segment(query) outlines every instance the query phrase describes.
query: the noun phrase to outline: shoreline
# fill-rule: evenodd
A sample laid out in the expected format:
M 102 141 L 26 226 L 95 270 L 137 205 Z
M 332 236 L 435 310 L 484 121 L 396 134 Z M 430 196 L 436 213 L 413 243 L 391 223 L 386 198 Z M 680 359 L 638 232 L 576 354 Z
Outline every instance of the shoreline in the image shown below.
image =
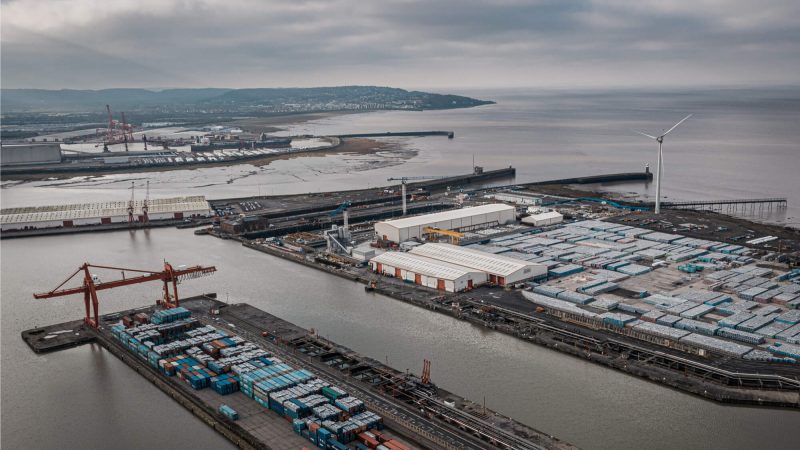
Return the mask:
M 127 167 L 113 168 L 99 168 L 95 170 L 81 170 L 49 173 L 36 170 L 29 173 L 17 174 L 9 174 L 0 172 L 0 181 L 19 181 L 24 182 L 65 180 L 78 177 L 98 177 L 116 174 L 155 173 L 243 165 L 250 165 L 258 167 L 266 166 L 275 161 L 309 157 L 322 157 L 331 155 L 352 154 L 365 155 L 376 154 L 382 151 L 393 150 L 401 150 L 405 148 L 402 144 L 383 142 L 371 139 L 359 138 L 349 138 L 347 139 L 339 139 L 339 143 L 322 149 L 297 152 L 274 156 L 267 156 L 236 160 L 228 162 L 183 164 L 179 166 L 171 166 L 151 167 L 147 166 L 132 168 Z

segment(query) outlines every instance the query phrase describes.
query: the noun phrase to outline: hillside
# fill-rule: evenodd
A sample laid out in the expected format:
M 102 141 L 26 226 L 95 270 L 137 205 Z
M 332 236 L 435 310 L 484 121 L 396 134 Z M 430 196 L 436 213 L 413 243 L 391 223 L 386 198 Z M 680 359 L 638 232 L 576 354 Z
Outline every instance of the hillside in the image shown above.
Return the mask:
M 396 88 L 369 86 L 341 86 L 337 87 L 225 89 L 218 88 L 198 89 L 168 89 L 160 91 L 141 89 L 70 90 L 14 89 L 2 89 L 1 105 L 3 114 L 33 112 L 56 113 L 99 112 L 108 104 L 116 111 L 143 112 L 293 112 L 372 109 L 444 109 L 470 107 L 493 103 L 462 96 L 410 91 Z

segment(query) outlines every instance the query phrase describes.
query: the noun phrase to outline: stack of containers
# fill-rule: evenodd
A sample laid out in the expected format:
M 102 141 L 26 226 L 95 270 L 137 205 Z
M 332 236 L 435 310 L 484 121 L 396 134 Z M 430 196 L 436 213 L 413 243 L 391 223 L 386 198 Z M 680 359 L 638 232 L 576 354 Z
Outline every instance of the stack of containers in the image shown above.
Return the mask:
M 340 397 L 347 396 L 347 392 L 341 389 L 336 386 L 330 386 L 322 388 L 321 393 L 330 400 L 334 401 Z
M 313 408 L 312 407 L 313 415 L 323 421 L 337 421 L 341 419 L 343 411 L 340 409 L 330 404 L 323 404 Z
M 616 308 L 620 310 L 631 313 L 640 314 L 644 314 L 652 310 L 638 306 L 625 303 L 619 303 Z
M 173 322 L 180 319 L 185 319 L 190 317 L 191 313 L 190 311 L 183 307 L 177 307 L 169 309 L 156 311 L 151 317 L 151 322 L 155 324 L 160 324 Z
M 657 310 L 653 310 L 643 314 L 640 318 L 641 320 L 653 323 L 655 323 L 657 319 L 665 315 L 665 314 Z
M 214 391 L 221 395 L 226 395 L 230 394 L 239 390 L 239 384 L 238 379 L 236 376 L 229 374 L 223 374 L 211 378 L 210 381 L 211 386 Z
M 768 314 L 763 316 L 756 316 L 744 322 L 737 325 L 736 328 L 745 331 L 750 332 L 754 332 L 758 329 L 768 324 L 774 320 L 779 314 Z
M 369 411 L 366 411 L 352 416 L 352 419 L 365 424 L 368 430 L 374 430 L 372 429 L 382 430 L 384 426 L 382 417 L 381 417 L 376 414 Z
M 183 366 L 177 373 L 178 377 L 188 382 L 192 388 L 197 390 L 209 387 L 211 378 L 212 378 L 218 375 L 203 367 L 199 364 L 192 366 Z
M 216 359 L 220 354 L 220 350 L 230 347 L 234 347 L 243 341 L 238 337 L 238 341 L 230 336 L 225 338 L 219 339 L 208 342 L 202 345 L 203 351 L 212 356 Z
M 681 319 L 673 325 L 676 328 L 692 332 L 699 333 L 709 336 L 714 336 L 719 328 L 715 325 L 691 319 Z
M 351 416 L 357 413 L 359 413 L 365 410 L 365 406 L 363 401 L 351 396 L 341 397 L 334 401 L 334 405 L 351 415 Z
M 533 288 L 533 292 L 551 297 L 556 298 L 558 294 L 565 291 L 563 288 L 556 287 L 554 286 L 540 285 Z
M 312 410 L 306 405 L 302 402 L 297 399 L 290 399 L 283 402 L 283 410 L 285 416 L 294 419 L 301 419 L 306 417 L 310 415 Z
M 637 319 L 634 317 L 629 315 L 618 313 L 604 313 L 599 316 L 603 321 L 605 323 L 620 328 L 624 328 L 627 323 L 635 321 Z
M 796 324 L 785 330 L 781 332 L 776 335 L 776 339 L 784 341 L 787 341 L 792 338 L 796 336 L 800 336 L 800 324 Z
M 240 373 L 240 388 L 242 392 L 251 397 L 254 397 L 254 386 L 263 380 L 269 379 L 292 370 L 291 367 L 285 364 L 275 364 L 273 365 L 257 369 L 253 371 L 245 373 Z M 268 403 L 261 406 L 268 407 Z M 264 402 L 268 401 L 265 396 Z M 269 391 L 265 393 L 268 395 Z
M 159 362 L 159 368 L 161 369 L 162 373 L 168 376 L 174 376 L 181 367 L 186 366 L 190 367 L 199 364 L 199 362 L 185 354 L 181 354 L 174 357 L 162 359 Z
M 359 433 L 366 431 L 366 425 L 352 419 L 348 419 L 350 420 L 337 422 L 327 421 L 322 422 L 323 426 L 330 431 L 335 434 L 338 442 L 345 444 L 352 442 Z
M 572 303 L 584 305 L 594 300 L 594 298 L 588 295 L 576 292 L 568 291 L 564 291 L 557 294 L 555 298 L 562 300 L 567 301 Z
M 739 312 L 728 317 L 724 319 L 718 321 L 718 323 L 721 327 L 728 328 L 734 328 L 738 325 L 754 317 L 754 315 L 748 312 Z
M 791 327 L 790 324 L 783 323 L 775 321 L 769 325 L 762 327 L 755 331 L 755 333 L 764 336 L 768 338 L 775 338 L 777 334 L 782 332 Z
M 146 313 L 141 312 L 134 315 L 133 318 L 134 321 L 141 324 L 145 324 L 149 323 L 149 318 Z
M 316 429 L 317 439 L 317 445 L 321 448 L 328 448 L 328 443 L 331 439 L 332 435 L 330 431 L 317 425 L 317 431 Z M 308 429 L 311 430 L 311 428 Z
M 308 407 L 314 409 L 312 408 L 331 402 L 328 398 L 319 394 L 313 394 L 308 396 L 299 398 L 298 400 Z
M 113 325 L 110 333 L 132 352 L 145 359 L 167 376 L 177 376 L 191 385 L 195 390 L 211 386 L 219 395 L 227 395 L 239 389 L 265 407 L 271 408 L 293 420 L 293 429 L 323 448 L 345 448 L 344 443 L 351 442 L 360 432 L 383 429 L 382 417 L 366 410 L 363 401 L 350 396 L 343 390 L 315 378 L 313 374 L 305 370 L 296 370 L 276 358 L 270 358 L 267 352 L 241 338 L 210 326 L 202 326 L 184 307 L 156 312 L 148 325 L 146 317 L 135 316 L 140 325 L 127 328 L 122 324 Z M 219 412 L 233 420 L 238 419 L 238 413 L 226 405 L 221 405 Z M 326 427 L 320 427 L 324 420 Z
M 791 344 L 777 342 L 773 345 L 768 346 L 769 351 L 775 354 L 788 357 L 800 359 L 800 346 Z
M 728 338 L 751 344 L 755 345 L 764 343 L 765 341 L 764 336 L 739 330 L 728 328 L 721 328 L 716 331 L 719 336 Z

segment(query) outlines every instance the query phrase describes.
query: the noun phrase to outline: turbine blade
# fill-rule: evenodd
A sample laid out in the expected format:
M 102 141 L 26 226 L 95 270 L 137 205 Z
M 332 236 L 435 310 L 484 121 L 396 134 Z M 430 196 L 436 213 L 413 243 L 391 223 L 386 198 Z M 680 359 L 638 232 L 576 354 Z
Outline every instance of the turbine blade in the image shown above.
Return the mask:
M 652 139 L 656 140 L 657 138 L 648 134 L 641 132 L 637 131 L 633 131 L 636 133 Z
M 662 137 L 665 136 L 676 128 L 682 123 L 692 116 L 692 114 L 689 114 L 677 123 L 671 128 L 665 132 L 661 135 Z

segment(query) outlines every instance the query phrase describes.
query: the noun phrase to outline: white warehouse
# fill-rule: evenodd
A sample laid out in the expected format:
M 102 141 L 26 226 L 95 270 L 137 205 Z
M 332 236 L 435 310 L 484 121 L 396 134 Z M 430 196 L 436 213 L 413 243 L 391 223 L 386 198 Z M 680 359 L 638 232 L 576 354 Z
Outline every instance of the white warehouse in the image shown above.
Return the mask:
M 486 283 L 488 277 L 485 273 L 457 265 L 421 256 L 403 252 L 387 252 L 370 259 L 370 265 L 373 271 L 380 274 L 394 277 L 420 285 L 449 292 L 460 292 Z
M 453 245 L 440 243 L 428 243 L 411 249 L 409 253 L 430 258 L 475 270 L 485 273 L 488 277 L 490 283 L 503 286 L 546 275 L 547 271 L 547 266 L 526 261 Z
M 0 210 L 0 222 L 3 231 L 14 230 L 56 228 L 62 227 L 67 228 L 88 225 L 96 225 L 128 222 L 128 201 L 113 201 L 107 202 L 15 208 L 7 208 Z M 180 220 L 192 217 L 208 217 L 211 213 L 210 207 L 204 196 L 185 197 L 158 199 L 150 199 L 148 207 L 148 220 Z M 142 209 L 144 200 L 135 200 L 134 205 L 134 220 L 140 222 L 144 219 Z
M 516 221 L 516 212 L 513 206 L 502 204 L 489 204 L 465 208 L 380 222 L 375 224 L 375 232 L 380 238 L 398 243 L 415 238 L 421 238 L 426 227 L 436 228 L 444 230 L 462 230 L 469 227 L 476 227 L 508 224 Z
M 536 226 L 547 226 L 552 225 L 563 222 L 563 215 L 555 211 L 548 211 L 550 212 L 545 212 L 528 216 L 523 218 L 521 222 L 529 225 Z

